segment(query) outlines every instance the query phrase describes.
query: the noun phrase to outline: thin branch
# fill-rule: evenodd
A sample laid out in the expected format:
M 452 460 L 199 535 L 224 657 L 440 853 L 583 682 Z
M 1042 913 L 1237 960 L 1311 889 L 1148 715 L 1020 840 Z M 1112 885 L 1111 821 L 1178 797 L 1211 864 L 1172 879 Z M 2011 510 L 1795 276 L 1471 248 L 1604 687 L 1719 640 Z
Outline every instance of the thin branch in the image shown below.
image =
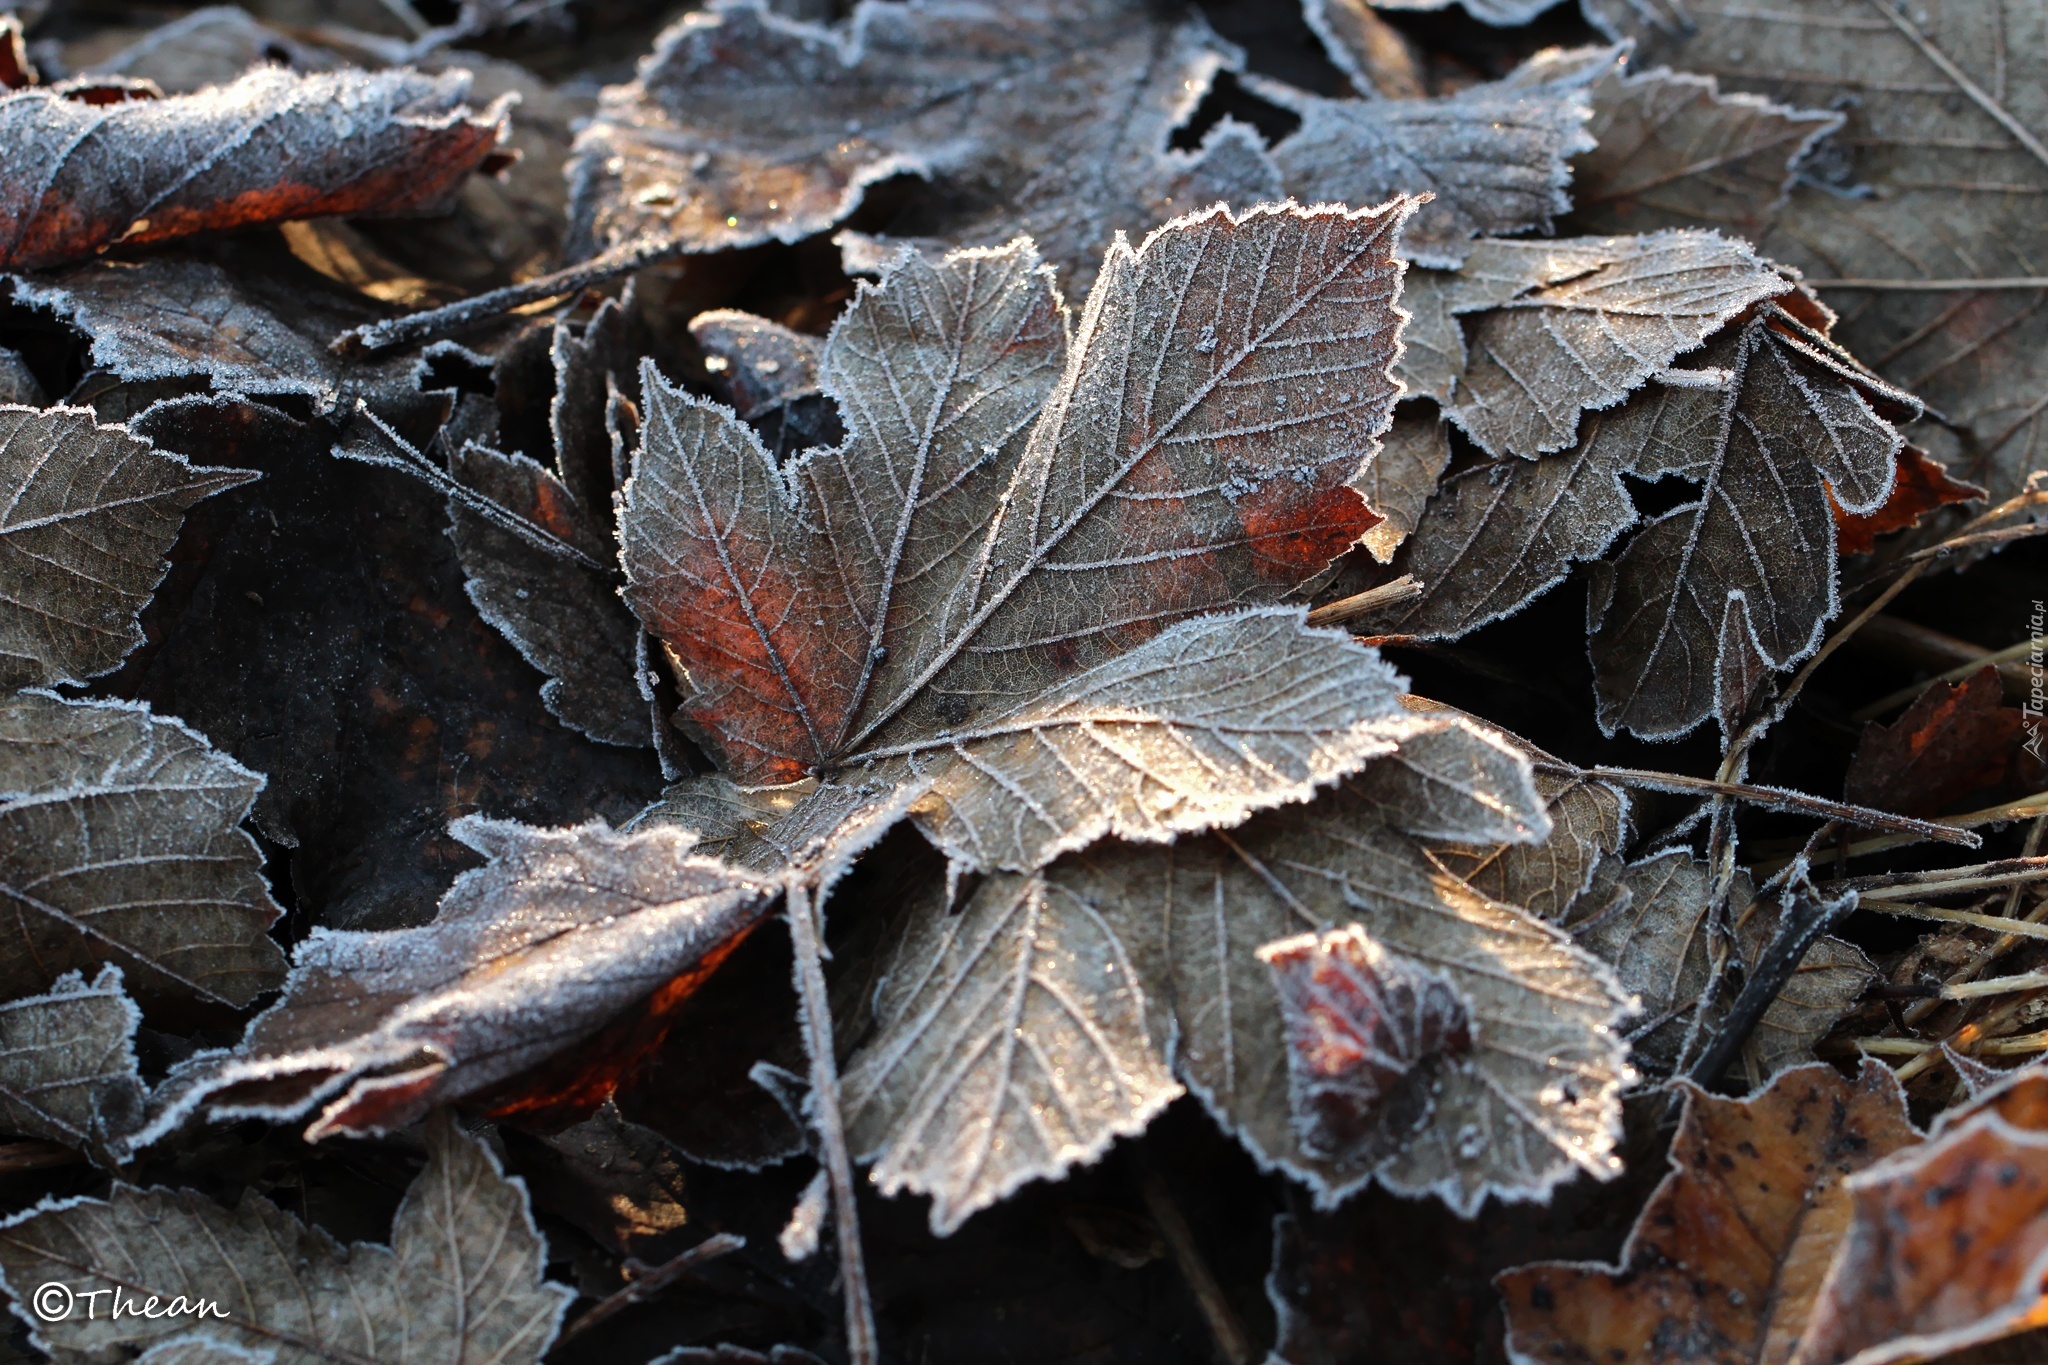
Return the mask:
M 878 1365 L 879 1353 L 856 1207 L 852 1165 L 843 1125 L 829 998 L 823 966 L 823 948 L 809 888 L 793 882 L 785 894 L 786 916 L 790 927 L 801 1006 L 801 1020 L 810 1066 L 809 1114 L 819 1145 L 819 1155 L 830 1182 L 845 1314 L 848 1358 L 855 1365 Z
M 564 1329 L 551 1349 L 559 1350 L 564 1343 L 610 1319 L 626 1309 L 651 1299 L 691 1271 L 710 1261 L 742 1249 L 746 1245 L 745 1238 L 735 1234 L 719 1232 L 657 1267 L 646 1270 L 626 1285 L 597 1303 Z
M 1998 651 L 1984 653 L 1976 659 L 1962 663 L 1923 681 L 1898 690 L 1852 713 L 1851 720 L 1860 722 L 1871 720 L 1915 699 L 1935 683 L 1953 683 L 1973 675 L 1984 666 L 1995 666 L 2025 658 L 2036 650 L 2048 648 L 2048 636 L 2036 636 Z
M 1747 974 L 1743 987 L 1688 1075 L 1700 1086 L 1712 1088 L 1735 1061 L 1749 1037 L 1798 970 L 1814 943 L 1839 919 L 1857 905 L 1856 895 L 1824 896 L 1802 878 L 1798 878 L 1780 899 L 1780 919 L 1771 939 Z
M 2035 818 L 2048 813 L 2048 792 L 2041 792 L 1993 807 L 1956 816 L 1940 817 L 1935 823 L 1955 829 L 1968 829 Z M 1851 843 L 1840 851 L 1844 857 L 1860 857 L 1920 841 L 1918 836 L 1889 834 Z M 1790 864 L 1796 854 L 1750 865 L 1753 875 L 1768 875 Z
M 1389 582 L 1316 608 L 1308 613 L 1307 623 L 1312 626 L 1337 625 L 1385 608 L 1415 600 L 1425 594 L 1426 586 L 1411 575 L 1403 575 Z
M 1981 837 L 1950 824 L 1910 818 L 1870 808 L 1825 799 L 1785 789 L 1647 770 L 1598 766 L 1591 769 L 1591 775 L 1623 785 L 1681 795 L 1697 794 L 1724 797 L 1769 809 L 1830 819 L 1866 828 L 1899 832 L 1971 848 L 1981 847 Z
M 1255 1357 L 1250 1338 L 1230 1306 L 1162 1177 L 1148 1162 L 1140 1168 L 1140 1188 L 1146 1207 L 1196 1300 L 1211 1333 L 1218 1355 L 1228 1365 L 1249 1365 Z
M 1858 278 L 1808 279 L 1803 282 L 1814 288 L 1884 292 L 1964 292 L 1982 290 L 2021 290 L 2048 289 L 2048 277 L 2034 276 L 2017 277 L 1955 278 Z

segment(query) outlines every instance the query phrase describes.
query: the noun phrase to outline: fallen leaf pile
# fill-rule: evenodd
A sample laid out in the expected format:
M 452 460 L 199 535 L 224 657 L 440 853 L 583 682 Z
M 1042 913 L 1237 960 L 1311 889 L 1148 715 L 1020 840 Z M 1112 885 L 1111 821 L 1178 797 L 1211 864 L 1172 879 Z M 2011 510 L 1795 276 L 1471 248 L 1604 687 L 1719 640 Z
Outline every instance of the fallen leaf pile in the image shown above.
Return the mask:
M 2048 1312 L 2048 809 L 2039 312 L 2048 20 L 2027 0 L 1984 3 L 1305 0 L 1300 10 L 1170 0 L 248 1 L 238 6 L 25 6 L 0 15 L 0 739 L 0 1358 L 185 1362 L 829 1362 L 1040 1360 L 1979 1362 L 2036 1358 Z

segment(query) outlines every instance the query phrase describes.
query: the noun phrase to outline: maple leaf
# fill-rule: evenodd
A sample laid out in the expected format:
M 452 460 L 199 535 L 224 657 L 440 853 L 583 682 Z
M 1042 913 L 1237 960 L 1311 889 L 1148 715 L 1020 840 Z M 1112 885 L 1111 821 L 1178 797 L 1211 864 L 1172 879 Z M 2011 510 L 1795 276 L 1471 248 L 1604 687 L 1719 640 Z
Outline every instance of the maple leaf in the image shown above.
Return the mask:
M 878 181 L 910 173 L 960 187 L 976 204 L 936 234 L 961 245 L 1006 240 L 1020 231 L 1037 234 L 1048 257 L 1079 276 L 1077 294 L 1119 229 L 1141 232 L 1175 214 L 1214 203 L 1216 183 L 1241 184 L 1236 164 L 1260 151 L 1242 140 L 1193 157 L 1168 150 L 1168 136 L 1190 116 L 1218 71 L 1237 68 L 1243 59 L 1195 14 L 1169 18 L 1134 0 L 1019 4 L 859 5 L 841 26 L 790 19 L 750 0 L 720 0 L 666 30 L 632 84 L 607 89 L 572 163 L 572 258 L 637 240 L 660 237 L 705 252 L 812 236 L 848 217 Z
M 345 1360 L 394 1365 L 474 1359 L 535 1363 L 553 1340 L 573 1292 L 542 1280 L 547 1249 L 531 1217 L 522 1181 L 507 1177 L 485 1143 L 459 1132 L 444 1115 L 426 1128 L 427 1164 L 397 1209 L 390 1246 L 342 1245 L 251 1190 L 231 1211 L 194 1192 L 116 1184 L 106 1198 L 48 1199 L 0 1225 L 0 1286 L 14 1299 L 37 1347 L 68 1363 L 149 1349 L 147 1360 L 307 1362 Z M 29 1315 L 29 1292 L 52 1280 L 71 1287 L 77 1309 L 55 1322 Z M 118 1289 L 136 1312 L 84 1311 Z M 143 1303 L 193 1305 L 199 1300 L 210 1310 L 143 1315 Z
M 0 590 L 0 687 L 11 688 L 81 680 L 111 671 L 144 638 L 136 617 L 169 568 L 164 558 L 176 538 L 186 509 L 199 500 L 260 477 L 252 471 L 194 466 L 117 426 L 99 425 L 88 408 L 0 408 L 0 559 L 8 586 Z
M 623 464 L 623 397 L 618 390 L 619 376 L 632 377 L 626 307 L 606 302 L 579 339 L 559 324 L 552 333 L 550 352 L 556 387 L 549 415 L 555 457 L 552 469 L 522 454 L 506 454 L 474 439 L 451 452 L 451 473 L 473 496 L 450 496 L 451 536 L 465 572 L 467 593 L 482 615 L 549 678 L 540 691 L 548 710 L 571 727 L 607 743 L 636 747 L 649 745 L 650 717 L 640 689 L 637 655 L 642 632 L 617 595 L 611 564 L 617 554 L 611 528 L 616 465 Z
M 65 973 L 48 993 L 0 1004 L 0 1131 L 56 1141 L 87 1151 L 105 1164 L 112 1164 L 106 1148 L 140 1124 L 144 1091 L 133 1046 L 142 1015 L 123 990 L 121 969 L 107 963 L 89 985 L 80 973 Z
M 1613 965 L 1618 979 L 1641 999 L 1643 1016 L 1636 1026 L 1632 1055 L 1645 1069 L 1668 1073 L 1675 1065 L 1709 981 L 1707 915 L 1711 900 L 1707 866 L 1687 852 L 1671 850 L 1633 864 L 1609 863 L 1603 879 L 1560 918 L 1578 946 Z M 1823 935 L 1806 954 L 1799 970 L 1767 1009 L 1745 1045 L 1744 1058 L 1753 1077 L 1767 1078 L 1789 1065 L 1812 1061 L 1811 1049 L 1855 1003 L 1877 974 L 1860 949 L 1838 938 Z M 1738 873 L 1730 891 L 1735 957 L 1746 973 L 1753 970 L 1771 944 L 1783 912 L 1775 898 L 1758 897 L 1747 873 Z M 1723 998 L 1702 1024 L 1703 1036 L 1710 1036 L 1732 1002 Z
M 1686 1107 L 1670 1152 L 1671 1170 L 1639 1217 L 1616 1266 L 1540 1263 L 1505 1272 L 1496 1280 L 1508 1310 L 1510 1355 L 1517 1359 L 1601 1359 L 1722 1365 L 1786 1359 L 1806 1328 L 1852 1202 L 1849 1178 L 1921 1138 L 1907 1118 L 1903 1094 L 1888 1068 L 1867 1058 L 1853 1081 L 1821 1063 L 1787 1070 L 1748 1099 L 1721 1099 L 1685 1085 Z
M 200 1108 L 215 1118 L 247 1116 L 287 1119 L 320 1105 L 306 1136 L 388 1132 L 412 1123 L 438 1104 L 487 1093 L 576 1047 L 582 1049 L 567 1084 L 594 1104 L 608 1094 L 621 1068 L 653 1041 L 669 1012 L 764 915 L 775 885 L 692 851 L 694 837 L 670 824 L 617 834 L 599 821 L 570 830 L 542 830 L 469 816 L 450 831 L 490 860 L 458 878 L 428 926 L 393 931 L 318 931 L 298 948 L 282 998 L 255 1020 L 233 1052 L 198 1057 L 167 1084 L 136 1146 L 155 1141 Z M 613 1039 L 621 1056 L 590 1040 L 638 1008 L 638 1028 Z M 501 1098 L 501 1106 L 537 1107 L 554 1096 Z
M 932 1193 L 932 1228 L 944 1232 L 1017 1185 L 1096 1157 L 1116 1135 L 1140 1130 L 1186 1083 L 1262 1162 L 1279 1165 L 1332 1203 L 1376 1176 L 1395 1190 L 1436 1193 L 1466 1211 L 1490 1193 L 1534 1199 L 1581 1166 L 1604 1175 L 1626 1069 L 1611 1024 L 1627 1004 L 1602 967 L 1523 911 L 1487 900 L 1432 864 L 1420 836 L 1494 843 L 1541 835 L 1544 811 L 1515 748 L 1457 716 L 1413 716 L 1417 729 L 1398 751 L 1308 805 L 1267 813 L 1234 830 L 1157 848 L 1108 842 L 1066 856 L 1039 874 L 991 876 L 956 914 L 935 894 L 905 906 L 879 979 L 875 1030 L 846 1066 L 848 1130 L 884 1189 Z M 1306 1150 L 1291 1096 L 1287 1024 L 1274 977 L 1255 951 L 1276 940 L 1355 926 L 1388 972 L 1439 975 L 1470 1015 L 1470 1051 L 1437 1054 L 1363 1121 L 1358 1140 L 1333 1159 Z
M 503 104 L 475 116 L 466 106 L 467 75 L 427 76 L 410 71 L 295 74 L 267 67 L 252 71 L 233 84 L 193 95 L 97 105 L 36 87 L 0 97 L 0 136 L 22 156 L 0 202 L 0 269 L 29 269 L 84 258 L 118 241 L 139 244 L 207 232 L 327 215 L 436 212 L 445 209 L 461 182 L 492 159 L 506 130 Z
M 1582 87 L 1598 74 L 1598 61 L 1574 68 L 1555 80 L 1511 78 L 1428 100 L 1330 100 L 1257 75 L 1242 78 L 1245 89 L 1301 118 L 1301 125 L 1271 149 L 1285 191 L 1301 202 L 1380 203 L 1398 194 L 1433 193 L 1403 230 L 1402 255 L 1420 265 L 1450 269 L 1464 263 L 1473 237 L 1545 229 L 1568 209 L 1569 157 L 1592 146 L 1582 129 L 1590 112 Z
M 2010 0 L 1936 0 L 1907 14 L 1872 0 L 1846 6 L 1827 0 L 1800 0 L 1766 9 L 1697 6 L 1677 0 L 1647 10 L 1621 0 L 1588 0 L 1587 13 L 1617 37 L 1636 38 L 1641 56 L 1713 74 L 1725 86 L 1803 105 L 1842 109 L 1847 124 L 1758 241 L 1763 250 L 1817 278 L 1898 281 L 1906 287 L 1829 295 L 1850 304 L 1841 339 L 1858 353 L 1877 357 L 1886 376 L 1968 430 L 1970 438 L 1952 467 L 1998 500 L 2011 496 L 2041 463 L 2040 395 L 2048 324 L 2041 287 L 2010 287 L 2041 274 L 2042 225 L 2030 202 L 2048 183 L 2048 109 L 2040 94 L 2048 52 L 2028 5 Z M 1954 284 L 1923 290 L 1925 281 Z
M 1950 478 L 1944 465 L 1919 448 L 1909 445 L 1901 454 L 1893 488 L 1885 503 L 1867 514 L 1850 513 L 1835 505 L 1838 546 L 1842 554 L 1871 553 L 1880 535 L 1909 528 L 1942 506 L 1983 499 L 1984 489 Z
M 1625 74 L 1617 67 L 1587 91 L 1593 111 L 1586 130 L 1596 146 L 1572 160 L 1572 223 L 1594 231 L 1619 232 L 1698 226 L 1716 227 L 1753 239 L 1760 236 L 1791 191 L 1798 165 L 1822 139 L 1842 128 L 1843 114 L 1793 108 L 1753 95 L 1721 92 L 1715 78 L 1661 68 Z
M 847 442 L 778 468 L 749 427 L 645 371 L 646 431 L 620 516 L 627 599 L 689 678 L 685 714 L 743 785 L 782 782 L 875 762 L 879 781 L 930 784 L 919 819 L 958 862 L 1027 869 L 1106 833 L 1160 839 L 1299 798 L 1384 749 L 1369 731 L 1393 700 L 1370 656 L 1270 611 L 1190 619 L 1285 598 L 1372 524 L 1352 488 L 1393 403 L 1396 204 L 1377 210 L 1213 210 L 1111 250 L 1069 353 L 1057 297 L 1028 243 L 932 261 L 909 255 L 837 323 L 821 357 L 822 383 L 845 413 Z M 1238 684 L 1227 653 L 1257 639 L 1294 663 Z M 1286 694 L 1327 698 L 1290 717 Z
M 284 957 L 264 932 L 281 914 L 258 873 L 263 859 L 254 840 L 240 827 L 264 779 L 213 750 L 197 732 L 131 703 L 68 701 L 37 691 L 0 698 L 0 899 L 10 910 L 10 950 L 0 962 L 0 993 L 13 997 L 52 989 L 62 975 L 110 961 L 123 967 L 134 995 L 147 1008 L 197 1000 L 240 1006 L 279 983 Z

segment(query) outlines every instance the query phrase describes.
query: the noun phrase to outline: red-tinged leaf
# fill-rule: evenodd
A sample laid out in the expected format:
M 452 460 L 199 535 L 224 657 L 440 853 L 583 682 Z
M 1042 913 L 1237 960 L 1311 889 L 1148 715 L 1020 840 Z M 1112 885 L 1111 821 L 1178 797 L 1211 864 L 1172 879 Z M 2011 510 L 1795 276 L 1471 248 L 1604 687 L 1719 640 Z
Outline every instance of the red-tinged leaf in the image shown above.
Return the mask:
M 1787 1070 L 1766 1089 L 1744 1099 L 1722 1099 L 1688 1087 L 1686 1107 L 1670 1156 L 1672 1169 L 1642 1212 L 1616 1266 L 1541 1262 L 1505 1272 L 1496 1280 L 1506 1304 L 1512 1359 L 1549 1362 L 1641 1362 L 1645 1365 L 1746 1365 L 1785 1359 L 1805 1328 L 1851 1206 L 1848 1178 L 1921 1139 L 1907 1118 L 1903 1094 L 1887 1067 L 1867 1059 L 1853 1082 L 1822 1063 Z
M 1877 536 L 1909 528 L 1941 506 L 1984 498 L 1984 489 L 1949 477 L 1947 467 L 1917 447 L 1909 445 L 1900 453 L 1895 481 L 1888 499 L 1873 512 L 1861 515 L 1846 511 L 1830 490 L 1830 503 L 1835 519 L 1839 551 L 1844 554 L 1868 553 L 1875 548 Z
M 1957 683 L 1934 682 L 1893 724 L 1868 724 L 1845 777 L 1845 800 L 1912 815 L 1933 815 L 1993 792 L 2015 796 L 2038 790 L 2048 771 L 2025 745 L 2028 737 L 2027 716 L 2020 708 L 2003 705 L 2003 685 L 1996 666 L 1988 665 Z
M 406 1126 L 438 1104 L 484 1096 L 502 1110 L 540 1114 L 603 1101 L 620 1071 L 659 1040 L 659 1026 L 716 961 L 759 921 L 773 896 L 773 884 L 691 851 L 694 837 L 671 825 L 621 835 L 598 823 L 556 832 L 469 817 L 452 830 L 492 861 L 458 879 L 429 926 L 385 932 L 320 932 L 301 945 L 281 1001 L 257 1019 L 234 1052 L 201 1057 L 169 1084 L 137 1146 L 153 1141 L 201 1106 L 215 1117 L 247 1115 L 286 1119 L 325 1102 L 308 1135 L 385 1132 Z M 503 1087 L 575 1049 L 575 1059 L 519 1093 Z
M 25 89 L 0 99 L 0 142 L 12 149 L 9 174 L 0 184 L 0 268 L 27 269 L 88 257 L 117 242 L 139 243 L 326 215 L 422 214 L 447 210 L 464 181 L 494 155 L 507 127 L 501 107 L 474 115 L 463 102 L 469 87 L 465 72 L 427 76 L 408 70 L 300 75 L 263 67 L 226 86 L 172 98 L 102 104 L 68 98 L 60 90 Z

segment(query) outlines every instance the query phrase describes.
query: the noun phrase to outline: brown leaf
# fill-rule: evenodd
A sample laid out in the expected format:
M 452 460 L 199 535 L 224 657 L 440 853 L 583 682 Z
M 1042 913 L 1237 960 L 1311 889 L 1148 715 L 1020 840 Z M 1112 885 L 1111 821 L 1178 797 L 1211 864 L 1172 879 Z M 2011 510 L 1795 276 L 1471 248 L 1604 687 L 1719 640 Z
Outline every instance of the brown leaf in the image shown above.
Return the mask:
M 136 618 L 168 570 L 165 558 L 192 503 L 260 477 L 252 471 L 194 466 L 118 426 L 99 425 L 89 409 L 0 407 L 0 574 L 0 687 L 13 688 L 80 680 L 109 672 L 144 638 Z
M 1768 1088 L 1742 1100 L 1720 1098 L 1687 1086 L 1685 1112 L 1671 1150 L 1671 1170 L 1640 1216 L 1616 1266 L 1541 1262 L 1505 1272 L 1496 1280 L 1506 1304 L 1513 1359 L 1730 1365 L 1785 1361 L 1806 1328 L 1837 1240 L 1852 1214 L 1849 1177 L 1921 1139 L 1907 1118 L 1903 1094 L 1884 1065 L 1867 1059 L 1853 1082 L 1820 1063 L 1783 1072 Z
M 242 1006 L 280 981 L 284 957 L 265 932 L 281 913 L 260 877 L 261 853 L 241 825 L 265 779 L 217 752 L 196 731 L 131 703 L 66 701 L 45 693 L 25 691 L 0 700 L 0 903 L 8 909 L 8 951 L 0 957 L 0 996 L 13 997 L 50 990 L 64 974 L 111 962 L 121 965 L 135 997 L 148 1009 L 200 1001 Z
M 111 1166 L 106 1147 L 140 1125 L 144 1090 L 134 1050 L 134 1036 L 142 1015 L 123 990 L 121 969 L 109 963 L 89 985 L 79 972 L 60 977 L 48 993 L 0 1004 L 0 1132 L 51 1140 L 81 1149 Z
M 2016 796 L 2038 789 L 2043 764 L 2022 748 L 2028 735 L 2026 712 L 2003 704 L 2003 685 L 1995 666 L 1988 665 L 1959 683 L 1934 682 L 1892 724 L 1868 723 L 1845 776 L 1845 800 L 1912 815 L 1936 815 L 1984 792 L 2013 790 Z
M 1401 254 L 1419 265 L 1450 269 L 1464 263 L 1474 237 L 1543 229 L 1568 209 L 1569 157 L 1591 145 L 1583 130 L 1590 110 L 1582 87 L 1598 75 L 1596 63 L 1560 71 L 1562 79 L 1512 78 L 1428 100 L 1329 100 L 1263 77 L 1243 77 L 1246 89 L 1300 117 L 1302 125 L 1273 148 L 1284 189 L 1301 203 L 1378 204 L 1400 194 L 1433 193 L 1403 232 Z
M 1593 114 L 1586 128 L 1596 146 L 1572 160 L 1572 221 L 1596 232 L 1642 232 L 1665 227 L 1715 227 L 1753 239 L 1759 237 L 1792 188 L 1795 167 L 1820 140 L 1843 126 L 1842 114 L 1787 107 L 1749 94 L 1722 93 L 1714 78 L 1660 68 L 1638 73 L 1608 72 L 1589 92 Z
M 250 1190 L 232 1211 L 193 1191 L 116 1184 L 105 1199 L 48 1199 L 0 1225 L 0 1283 L 25 1317 L 29 1293 L 51 1280 L 71 1287 L 73 1311 L 56 1321 L 35 1318 L 34 1344 L 65 1361 L 119 1358 L 152 1346 L 146 1358 L 239 1365 L 246 1361 L 502 1361 L 509 1365 L 535 1365 L 553 1339 L 573 1293 L 542 1278 L 548 1250 L 533 1222 L 521 1182 L 506 1177 L 485 1144 L 460 1132 L 444 1113 L 426 1129 L 428 1163 L 399 1206 L 389 1246 L 343 1245 Z M 108 1309 L 115 1288 L 137 1311 L 117 1315 Z M 199 1299 L 211 1310 L 161 1311 Z M 160 1312 L 146 1315 L 144 1305 L 160 1301 Z
M 961 245 L 997 244 L 1021 231 L 1036 235 L 1079 295 L 1117 230 L 1141 233 L 1169 217 L 1216 202 L 1215 185 L 1243 179 L 1231 162 L 1263 158 L 1263 149 L 1238 137 L 1213 155 L 1169 152 L 1168 137 L 1190 116 L 1219 70 L 1236 68 L 1242 57 L 1197 17 L 1173 18 L 1134 0 L 955 5 L 939 11 L 867 2 L 839 25 L 805 23 L 744 0 L 723 0 L 669 28 L 631 85 L 608 88 L 572 164 L 574 256 L 641 239 L 668 239 L 704 252 L 812 236 L 849 216 L 876 182 L 906 173 L 932 178 L 971 201 L 934 235 Z
M 1848 1184 L 1854 1210 L 1804 1337 L 1792 1357 L 1793 1365 L 1869 1365 L 1934 1357 L 2048 1324 L 2048 1132 L 1972 1106 L 1951 1116 L 1935 1137 L 1858 1174 Z
M 2041 275 L 2045 228 L 2032 203 L 2048 183 L 2042 138 L 2048 50 L 2028 0 L 1932 0 L 1911 11 L 1806 0 L 1761 7 L 1589 0 L 1587 12 L 1613 36 L 1637 39 L 1639 57 L 1715 76 L 1724 88 L 1754 92 L 1780 102 L 1843 111 L 1845 127 L 1814 159 L 1759 246 L 1817 279 L 1934 280 L 2025 279 Z M 1959 450 L 1937 449 L 1958 476 L 1985 485 L 1994 501 L 2012 496 L 2040 461 L 2048 319 L 2039 288 L 1840 291 L 1822 288 L 1845 313 L 1842 341 L 1970 433 Z
M 1381 521 L 1366 531 L 1362 544 L 1375 559 L 1385 564 L 1418 523 L 1452 456 L 1449 431 L 1442 418 L 1422 404 L 1409 404 L 1399 408 L 1375 458 L 1353 485 Z
M 0 97 L 0 138 L 22 154 L 0 198 L 0 268 L 26 269 L 84 258 L 116 242 L 137 243 L 332 214 L 431 213 L 445 209 L 463 181 L 495 153 L 506 127 L 502 105 L 475 116 L 464 103 L 470 85 L 465 75 L 424 76 L 412 71 L 299 75 L 264 67 L 232 84 L 194 95 L 93 106 L 36 88 Z
M 657 1043 L 666 1017 L 762 917 L 773 885 L 691 852 L 693 836 L 670 825 L 619 835 L 600 823 L 551 832 L 471 816 L 451 831 L 491 861 L 457 879 L 431 925 L 381 932 L 322 931 L 299 947 L 282 999 L 255 1020 L 233 1053 L 203 1055 L 169 1083 L 138 1146 L 155 1140 L 202 1106 L 212 1117 L 255 1116 L 284 1121 L 320 1105 L 307 1138 L 402 1129 L 438 1104 L 479 1096 L 578 1048 L 568 1071 L 540 1078 L 567 1084 L 574 1094 L 500 1093 L 494 1103 L 513 1113 L 599 1104 L 639 1052 Z
M 1847 512 L 1837 502 L 1833 505 L 1841 554 L 1869 553 L 1876 548 L 1876 537 L 1911 527 L 1941 506 L 1982 499 L 1986 490 L 1951 478 L 1944 465 L 1916 446 L 1908 445 L 1899 457 L 1897 477 L 1890 495 L 1878 509 L 1861 515 Z

